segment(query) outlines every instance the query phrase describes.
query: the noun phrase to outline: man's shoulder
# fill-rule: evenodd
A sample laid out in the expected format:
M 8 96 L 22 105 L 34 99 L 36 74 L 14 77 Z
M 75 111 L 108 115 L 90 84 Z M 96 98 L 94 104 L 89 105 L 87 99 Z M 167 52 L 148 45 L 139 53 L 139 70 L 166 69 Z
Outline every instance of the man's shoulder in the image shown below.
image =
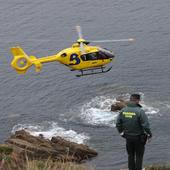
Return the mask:
M 126 106 L 120 110 L 120 113 L 126 111 L 128 108 L 128 106 Z
M 120 113 L 127 112 L 134 112 L 138 114 L 145 114 L 145 112 L 142 107 L 143 106 L 140 107 L 136 106 L 138 107 L 133 107 L 127 106 L 123 108 L 120 112 Z

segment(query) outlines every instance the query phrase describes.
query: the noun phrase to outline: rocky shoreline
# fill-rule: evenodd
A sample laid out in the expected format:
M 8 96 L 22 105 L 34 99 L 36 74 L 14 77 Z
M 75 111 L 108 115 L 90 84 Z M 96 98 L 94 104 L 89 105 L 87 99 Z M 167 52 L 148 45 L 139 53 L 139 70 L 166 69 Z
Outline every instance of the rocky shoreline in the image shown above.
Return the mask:
M 85 167 L 79 166 L 81 163 L 92 158 L 97 156 L 98 154 L 96 151 L 90 148 L 86 145 L 80 144 L 73 142 L 68 141 L 58 136 L 56 137 L 52 137 L 51 140 L 47 139 L 41 134 L 38 136 L 34 136 L 25 130 L 19 130 L 13 134 L 6 140 L 4 144 L 0 144 L 0 170 L 21 170 L 25 169 L 29 170 L 40 169 L 35 166 L 39 166 L 38 164 L 42 163 L 46 164 L 50 162 L 50 164 L 47 169 L 51 170 L 54 169 L 64 170 L 69 169 L 76 170 L 86 170 L 90 169 L 93 170 L 96 168 L 90 167 Z M 118 111 L 125 107 L 128 102 L 122 99 L 117 99 L 117 102 L 111 105 L 111 111 Z M 146 167 L 145 170 L 170 170 L 169 164 L 161 166 L 159 165 L 154 165 Z M 26 164 L 32 164 L 33 161 L 40 161 L 35 164 L 32 168 L 25 168 Z M 71 162 L 74 164 L 67 164 Z M 79 164 L 78 166 L 75 164 Z M 30 167 L 30 165 L 27 166 Z
M 94 150 L 85 145 L 72 142 L 66 140 L 60 137 L 52 137 L 51 140 L 47 139 L 44 138 L 43 135 L 35 136 L 32 135 L 28 132 L 24 130 L 19 130 L 21 131 L 17 131 L 6 140 L 5 143 L 0 145 L 0 155 L 1 165 L 8 158 L 10 158 L 13 162 L 13 164 L 16 164 L 22 166 L 22 163 L 26 160 L 45 160 L 49 159 L 55 162 L 55 161 L 60 162 L 72 162 L 79 163 L 97 156 L 98 153 Z

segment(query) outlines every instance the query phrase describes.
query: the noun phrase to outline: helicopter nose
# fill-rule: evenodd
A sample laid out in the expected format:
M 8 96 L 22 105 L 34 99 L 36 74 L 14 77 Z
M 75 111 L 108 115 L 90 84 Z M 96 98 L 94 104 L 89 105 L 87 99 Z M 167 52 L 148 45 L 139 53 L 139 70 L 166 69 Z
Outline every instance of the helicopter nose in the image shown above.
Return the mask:
M 109 60 L 113 60 L 115 57 L 115 55 L 114 54 L 110 54 L 107 56 L 111 59 Z
M 109 55 L 109 57 L 113 59 L 114 57 L 115 59 L 115 55 L 113 54 Z

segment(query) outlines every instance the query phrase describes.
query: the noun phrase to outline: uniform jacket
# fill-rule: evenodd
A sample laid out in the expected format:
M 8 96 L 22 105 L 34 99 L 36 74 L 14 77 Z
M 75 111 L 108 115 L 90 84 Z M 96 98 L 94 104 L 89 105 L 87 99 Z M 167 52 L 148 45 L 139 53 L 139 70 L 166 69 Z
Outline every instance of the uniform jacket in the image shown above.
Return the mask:
M 136 136 L 146 133 L 150 135 L 151 135 L 151 132 L 149 123 L 148 118 L 145 113 L 143 109 L 142 111 L 141 105 L 132 103 L 128 103 L 128 105 L 120 111 L 119 115 L 118 116 L 116 124 L 116 128 L 118 129 L 119 133 L 122 133 L 122 131 L 125 135 Z

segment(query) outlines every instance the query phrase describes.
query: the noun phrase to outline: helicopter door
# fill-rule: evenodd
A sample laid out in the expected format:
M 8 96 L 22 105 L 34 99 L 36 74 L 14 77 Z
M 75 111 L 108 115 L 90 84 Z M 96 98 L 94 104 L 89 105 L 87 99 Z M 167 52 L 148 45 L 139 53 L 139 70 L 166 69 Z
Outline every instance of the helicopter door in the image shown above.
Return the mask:
M 85 54 L 81 56 L 81 59 L 84 61 L 91 61 L 99 59 L 98 58 L 96 53 L 88 53 L 90 54 Z

